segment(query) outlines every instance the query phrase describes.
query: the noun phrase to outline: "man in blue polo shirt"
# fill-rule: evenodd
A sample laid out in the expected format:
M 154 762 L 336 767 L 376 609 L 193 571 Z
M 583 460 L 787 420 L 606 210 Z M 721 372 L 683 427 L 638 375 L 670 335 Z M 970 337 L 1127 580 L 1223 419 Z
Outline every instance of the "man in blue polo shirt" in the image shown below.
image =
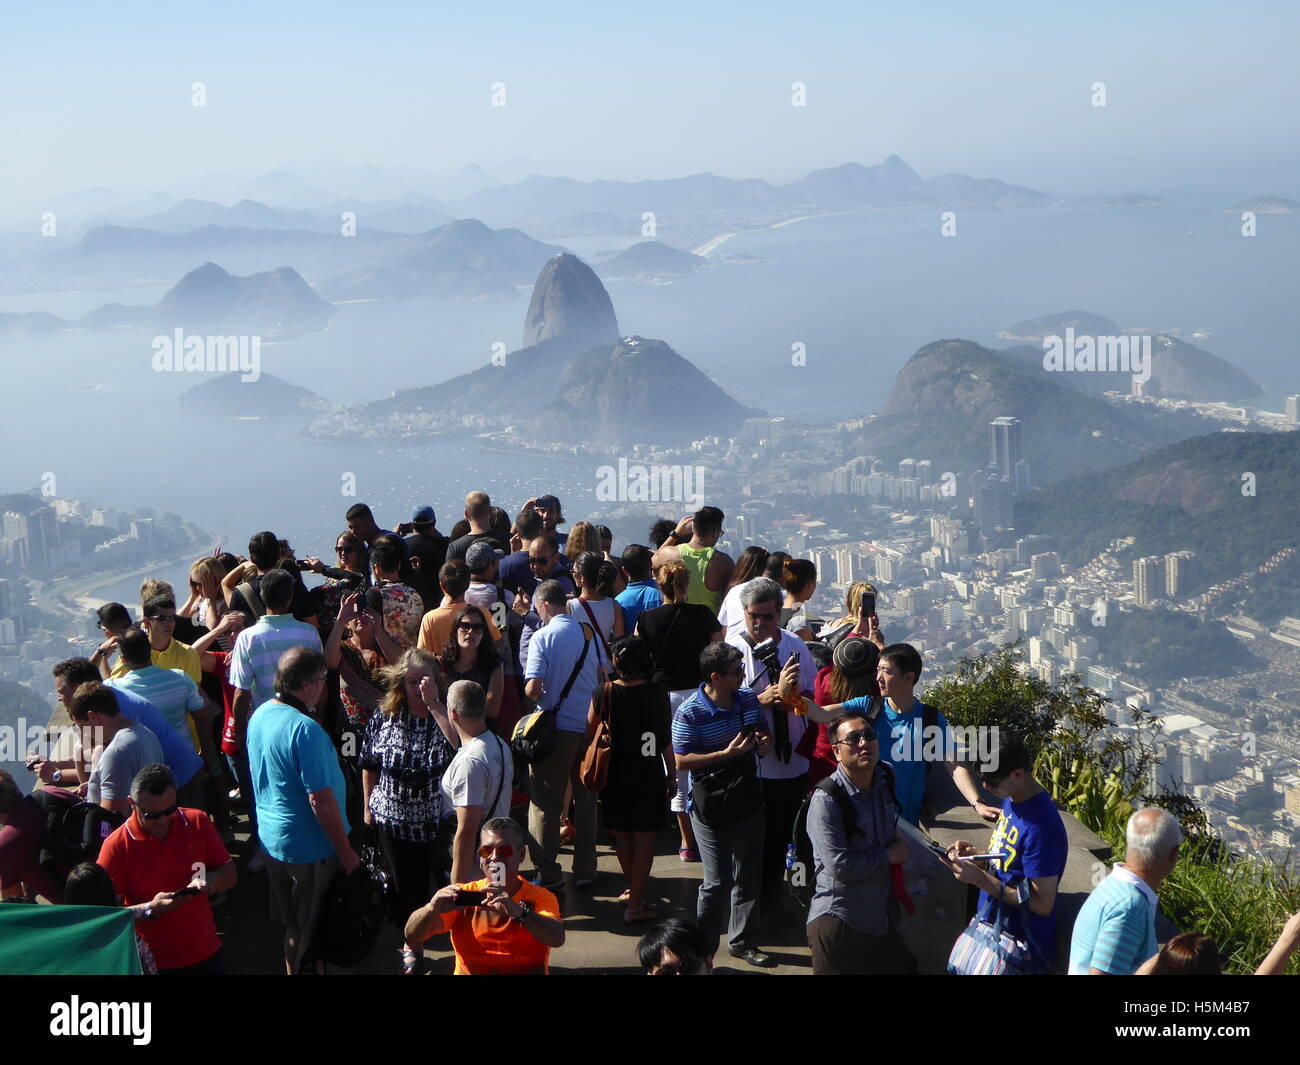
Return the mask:
M 1178 820 L 1169 812 L 1156 808 L 1146 808 L 1133 813 L 1126 826 L 1126 850 L 1124 863 L 1116 863 L 1109 875 L 1092 892 L 1078 914 L 1073 929 L 1068 973 L 1072 975 L 1131 975 L 1158 951 L 1155 929 L 1158 888 L 1178 862 L 1182 833 Z
M 741 652 L 727 643 L 711 643 L 700 654 L 700 674 L 708 679 L 679 705 L 672 723 L 672 744 L 678 767 L 689 771 L 688 807 L 703 865 L 703 875 L 697 902 L 697 922 L 709 940 L 711 954 L 717 949 L 728 893 L 730 897 L 729 948 L 731 955 L 759 967 L 772 966 L 773 959 L 757 947 L 763 865 L 764 827 L 763 799 L 755 755 L 764 755 L 771 744 L 758 698 L 744 683 L 744 662 Z M 727 825 L 704 823 L 693 801 L 696 774 L 729 764 L 737 764 L 754 773 L 753 790 L 757 798 L 753 811 Z
M 258 706 L 249 723 L 246 744 L 260 840 L 268 855 L 272 916 L 285 926 L 284 958 L 289 975 L 300 973 L 319 917 L 323 896 L 340 869 L 349 874 L 360 862 L 348 839 L 349 826 L 345 812 L 345 784 L 335 748 L 327 733 L 308 713 L 324 692 L 327 670 L 323 654 L 301 647 L 288 650 L 278 662 L 275 697 Z
M 982 852 L 966 840 L 958 840 L 947 851 L 956 879 L 981 888 L 977 910 L 991 925 L 997 920 L 995 905 L 1001 907 L 1006 932 L 1026 942 L 1035 966 L 1046 971 L 1055 963 L 1057 953 L 1055 907 L 1059 883 L 1067 862 L 1068 844 L 1065 827 L 1051 795 L 1032 776 L 1032 758 L 1022 742 L 1004 732 L 993 767 L 982 772 L 985 785 L 1003 801 L 1002 812 L 989 844 Z M 995 852 L 1003 857 L 990 860 L 987 871 L 974 862 L 957 860 L 963 855 Z
M 624 591 L 616 597 L 623 614 L 625 634 L 634 633 L 638 616 L 644 611 L 663 605 L 663 596 L 652 576 L 651 560 L 652 554 L 648 547 L 637 544 L 627 546 L 621 555 L 621 562 L 628 583 Z
M 601 640 L 594 637 L 591 627 L 567 613 L 567 594 L 558 580 L 545 580 L 537 587 L 533 605 L 542 625 L 528 643 L 525 673 L 525 694 L 542 709 L 556 712 L 556 747 L 548 757 L 530 766 L 529 849 L 542 886 L 563 884 L 563 877 L 557 858 L 566 784 L 572 783 L 574 840 L 574 885 L 581 888 L 593 883 L 596 872 L 595 836 L 596 832 L 595 796 L 582 785 L 578 771 L 585 748 L 588 710 L 605 661 Z

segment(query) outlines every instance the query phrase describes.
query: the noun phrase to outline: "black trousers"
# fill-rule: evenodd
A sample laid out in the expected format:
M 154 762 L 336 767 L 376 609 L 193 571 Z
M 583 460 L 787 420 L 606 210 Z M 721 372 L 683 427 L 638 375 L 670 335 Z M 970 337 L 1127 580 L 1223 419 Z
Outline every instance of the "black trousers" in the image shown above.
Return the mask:
M 826 914 L 807 924 L 807 935 L 812 954 L 814 975 L 915 975 L 917 971 L 916 960 L 896 929 L 885 935 L 869 935 L 855 931 L 833 914 Z
M 449 883 L 449 869 L 444 868 L 447 851 L 441 832 L 436 839 L 426 842 L 408 842 L 396 839 L 380 825 L 378 833 L 381 846 L 394 877 L 395 901 L 394 919 L 398 928 L 404 928 L 407 920 L 414 911 L 427 904 L 434 890 Z
M 809 789 L 807 773 L 794 778 L 781 780 L 762 780 L 764 807 L 764 838 L 762 872 L 762 908 L 764 912 L 775 912 L 772 907 L 783 904 L 786 893 L 784 882 L 786 852 L 792 837 L 793 825 L 800 806 Z

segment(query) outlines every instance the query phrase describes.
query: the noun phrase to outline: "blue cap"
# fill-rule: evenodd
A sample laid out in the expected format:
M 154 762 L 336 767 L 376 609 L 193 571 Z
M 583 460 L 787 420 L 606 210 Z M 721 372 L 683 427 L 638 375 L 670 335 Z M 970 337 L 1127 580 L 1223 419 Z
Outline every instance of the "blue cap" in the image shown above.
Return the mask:
M 428 505 L 423 505 L 415 509 L 411 518 L 412 523 L 419 524 L 434 524 L 436 521 L 436 515 L 433 507 Z

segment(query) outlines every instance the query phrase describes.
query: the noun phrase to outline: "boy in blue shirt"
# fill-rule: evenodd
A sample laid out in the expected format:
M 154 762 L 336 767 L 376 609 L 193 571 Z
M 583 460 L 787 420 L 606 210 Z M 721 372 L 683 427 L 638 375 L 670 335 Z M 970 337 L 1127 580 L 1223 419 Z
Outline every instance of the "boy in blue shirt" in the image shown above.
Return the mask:
M 984 819 L 993 822 L 1001 816 L 999 808 L 983 802 L 978 784 L 969 770 L 952 759 L 953 743 L 948 723 L 942 714 L 933 711 L 932 734 L 927 734 L 925 723 L 928 708 L 913 695 L 923 667 L 921 654 L 908 643 L 889 645 L 880 654 L 877 667 L 877 681 L 883 704 L 877 714 L 868 695 L 824 707 L 808 706 L 810 720 L 828 724 L 846 711 L 862 712 L 872 719 L 880 742 L 880 757 L 894 768 L 896 793 L 903 819 L 918 825 L 926 790 L 926 774 L 931 764 L 937 762 L 948 775 L 967 803 Z
M 965 840 L 958 840 L 947 851 L 957 880 L 981 888 L 977 912 L 991 925 L 996 919 L 996 904 L 1002 905 L 1005 932 L 1027 943 L 1032 955 L 1045 971 L 1053 965 L 1057 956 L 1055 906 L 1059 884 L 1066 865 L 1068 846 L 1065 826 L 1049 793 L 1032 776 L 1032 761 L 1022 741 L 1003 733 L 994 769 L 982 772 L 984 783 L 1002 802 L 1001 814 L 986 850 L 982 852 Z M 972 861 L 958 861 L 959 856 L 995 852 L 1002 857 L 989 860 L 987 869 Z

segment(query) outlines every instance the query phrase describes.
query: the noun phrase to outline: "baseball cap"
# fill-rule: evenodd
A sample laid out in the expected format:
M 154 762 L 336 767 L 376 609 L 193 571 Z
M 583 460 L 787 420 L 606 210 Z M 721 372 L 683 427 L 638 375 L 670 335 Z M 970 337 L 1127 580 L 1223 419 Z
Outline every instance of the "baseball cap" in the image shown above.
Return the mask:
M 436 515 L 433 507 L 428 505 L 423 505 L 416 508 L 412 514 L 411 522 L 415 524 L 434 524 L 436 521 Z

